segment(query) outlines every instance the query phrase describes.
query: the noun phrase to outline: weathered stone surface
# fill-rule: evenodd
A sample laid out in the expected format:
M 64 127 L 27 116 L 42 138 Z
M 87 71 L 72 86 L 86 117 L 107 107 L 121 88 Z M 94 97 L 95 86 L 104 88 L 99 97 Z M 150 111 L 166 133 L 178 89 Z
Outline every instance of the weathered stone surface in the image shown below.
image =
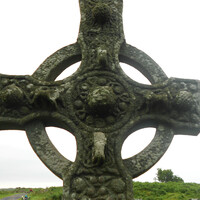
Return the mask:
M 124 37 L 122 21 L 122 0 L 79 0 L 81 13 L 80 29 L 77 43 L 70 45 L 59 50 L 46 59 L 31 76 L 9 76 L 0 74 L 0 129 L 15 129 L 26 130 L 30 142 L 35 152 L 46 166 L 56 175 L 63 180 L 63 200 L 76 200 L 80 199 L 91 200 L 133 200 L 132 179 L 147 171 L 164 155 L 175 134 L 196 135 L 200 132 L 200 81 L 194 80 L 168 78 L 162 70 L 151 58 L 141 51 L 127 44 Z M 71 132 L 77 139 L 77 156 L 75 162 L 70 162 L 59 153 L 50 141 L 45 130 L 46 125 L 60 127 Z M 149 126 L 157 129 L 154 139 L 143 151 L 128 159 L 122 160 L 121 155 L 121 149 L 124 141 L 134 131 Z M 124 74 L 120 66 L 121 61 L 137 68 L 153 85 L 145 85 L 137 83 Z M 71 76 L 61 81 L 54 81 L 59 74 L 69 66 L 81 60 L 80 68 Z

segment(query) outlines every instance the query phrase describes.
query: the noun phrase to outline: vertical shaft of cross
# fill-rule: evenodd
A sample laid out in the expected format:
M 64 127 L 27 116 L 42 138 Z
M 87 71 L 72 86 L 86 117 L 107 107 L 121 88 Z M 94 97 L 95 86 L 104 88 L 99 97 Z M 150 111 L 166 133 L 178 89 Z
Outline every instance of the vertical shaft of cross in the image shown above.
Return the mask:
M 123 89 L 117 89 L 114 93 L 112 86 L 120 85 L 115 77 L 117 72 L 121 70 L 119 64 L 119 54 L 120 48 L 124 40 L 124 36 L 122 20 L 122 0 L 112 1 L 80 0 L 81 20 L 78 41 L 81 49 L 82 59 L 81 65 L 78 70 L 83 79 L 79 76 L 80 86 L 76 83 L 77 92 L 82 94 L 74 101 L 86 106 L 80 108 L 77 116 L 92 128 L 80 131 L 82 139 L 78 147 L 83 149 L 79 154 L 80 159 L 77 159 L 73 167 L 73 173 L 64 176 L 64 194 L 66 199 L 106 199 L 104 200 L 115 199 L 132 200 L 132 184 L 131 177 L 128 177 L 125 171 L 121 169 L 122 163 L 115 157 L 120 157 L 120 153 L 116 151 L 115 143 L 112 138 L 118 134 L 114 131 L 103 131 L 107 123 L 108 126 L 115 122 L 115 115 L 112 107 L 117 103 L 117 95 L 123 93 Z M 105 77 L 104 73 L 108 74 Z M 80 112 L 84 114 L 82 116 Z
M 116 69 L 119 63 L 118 57 L 119 51 L 121 45 L 124 40 L 123 26 L 122 21 L 122 1 L 115 1 L 115 3 L 107 1 L 99 1 L 99 2 L 88 0 L 80 0 L 81 20 L 78 41 L 81 47 L 82 51 L 82 63 L 81 67 L 84 68 L 84 71 L 98 69 L 108 70 L 112 70 Z

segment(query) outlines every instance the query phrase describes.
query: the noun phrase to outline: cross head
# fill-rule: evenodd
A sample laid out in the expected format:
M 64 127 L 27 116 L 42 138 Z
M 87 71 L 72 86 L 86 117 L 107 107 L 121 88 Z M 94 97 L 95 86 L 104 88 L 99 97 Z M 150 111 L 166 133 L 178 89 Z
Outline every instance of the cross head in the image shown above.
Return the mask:
M 81 15 L 80 29 L 77 42 L 59 50 L 46 59 L 31 76 L 13 76 L 0 74 L 0 130 L 13 129 L 25 130 L 32 147 L 43 163 L 56 175 L 63 180 L 63 200 L 133 200 L 132 179 L 142 174 L 152 167 L 164 155 L 172 140 L 174 135 L 198 135 L 200 128 L 200 82 L 196 80 L 168 78 L 159 66 L 145 53 L 126 43 L 123 30 L 122 15 L 123 0 L 79 0 Z M 77 143 L 77 156 L 75 162 L 69 161 L 58 152 L 49 139 L 44 129 L 48 126 L 53 126 L 65 129 L 75 136 Z M 121 159 L 121 149 L 124 141 L 131 133 L 144 127 L 153 127 L 157 129 L 154 139 L 145 149 L 136 155 L 125 160 Z M 152 85 L 145 85 L 136 82 L 125 75 L 120 66 L 120 62 L 128 64 L 136 68 L 150 81 Z M 81 60 L 80 68 L 72 75 L 61 81 L 55 81 L 56 78 L 64 69 Z

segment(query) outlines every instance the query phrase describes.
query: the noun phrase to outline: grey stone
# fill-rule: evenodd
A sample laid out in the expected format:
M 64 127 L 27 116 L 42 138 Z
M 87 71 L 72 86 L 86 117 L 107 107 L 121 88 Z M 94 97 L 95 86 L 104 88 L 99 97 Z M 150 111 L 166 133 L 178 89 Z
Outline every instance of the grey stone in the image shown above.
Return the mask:
M 63 180 L 63 200 L 80 199 L 96 200 L 113 199 L 133 200 L 132 179 L 142 174 L 152 167 L 163 155 L 167 150 L 174 136 L 179 134 L 190 135 L 198 135 L 200 130 L 200 81 L 174 78 L 168 78 L 162 70 L 148 55 L 125 42 L 122 20 L 122 0 L 101 0 L 79 0 L 81 13 L 81 19 L 79 35 L 76 43 L 60 49 L 45 60 L 31 76 L 12 76 L 0 74 L 0 129 L 13 129 L 26 130 L 27 136 L 34 151 L 45 165 L 56 175 Z M 45 130 L 46 126 L 54 126 L 62 128 L 72 133 L 77 141 L 77 156 L 75 162 L 69 161 L 58 152 L 49 139 Z M 131 133 L 139 129 L 150 126 L 157 129 L 154 139 L 144 150 L 132 157 L 122 160 L 121 155 L 122 144 Z M 120 66 L 120 61 L 136 68 L 151 82 L 150 86 L 137 83 L 124 74 Z M 80 68 L 71 76 L 61 81 L 54 82 L 57 76 L 68 67 L 81 60 Z

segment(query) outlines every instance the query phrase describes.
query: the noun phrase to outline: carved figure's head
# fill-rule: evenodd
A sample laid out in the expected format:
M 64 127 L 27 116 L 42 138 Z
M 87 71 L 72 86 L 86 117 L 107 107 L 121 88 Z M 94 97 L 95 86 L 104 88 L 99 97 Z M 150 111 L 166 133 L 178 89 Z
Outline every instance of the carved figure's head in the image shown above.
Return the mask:
M 113 91 L 111 87 L 107 86 L 101 86 L 97 87 L 89 93 L 88 98 L 88 105 L 91 110 L 96 113 L 101 114 L 106 114 L 104 113 L 109 112 L 110 109 L 112 109 L 116 102 L 116 96 Z

